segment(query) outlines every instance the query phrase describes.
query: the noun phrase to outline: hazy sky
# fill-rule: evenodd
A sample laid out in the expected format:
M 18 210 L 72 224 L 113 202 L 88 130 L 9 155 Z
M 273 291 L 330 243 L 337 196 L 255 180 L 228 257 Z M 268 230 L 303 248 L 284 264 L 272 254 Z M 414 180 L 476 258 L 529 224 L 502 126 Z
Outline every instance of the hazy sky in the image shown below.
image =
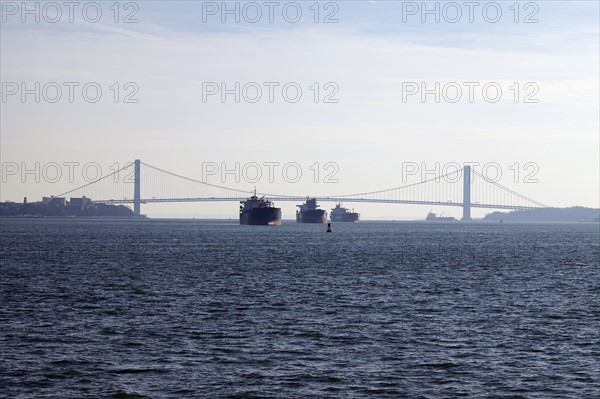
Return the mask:
M 113 167 L 137 158 L 164 169 L 200 180 L 209 163 L 229 166 L 277 162 L 281 165 L 294 162 L 301 166 L 302 179 L 291 184 L 276 167 L 273 184 L 265 174 L 259 182 L 235 181 L 233 174 L 205 176 L 208 182 L 242 189 L 293 195 L 347 194 L 388 188 L 418 181 L 423 175 L 402 176 L 403 164 L 414 163 L 433 169 L 436 164 L 475 162 L 502 166 L 501 184 L 549 205 L 599 207 L 599 7 L 596 1 L 519 2 L 481 2 L 471 11 L 464 3 L 428 2 L 431 11 L 438 7 L 439 15 L 422 13 L 421 2 L 364 1 L 342 2 L 276 2 L 272 10 L 265 3 L 229 2 L 228 7 L 239 10 L 239 24 L 233 14 L 222 15 L 221 2 L 121 2 L 117 16 L 111 2 L 81 3 L 71 11 L 60 1 L 39 11 L 40 20 L 20 9 L 21 2 L 2 2 L 1 51 L 2 108 L 0 153 L 3 165 L 1 200 L 39 199 L 42 195 L 57 194 L 83 183 L 82 166 L 93 162 L 107 175 Z M 150 215 L 213 215 L 237 217 L 237 203 L 202 204 L 145 205 L 141 210 Z M 366 217 L 424 217 L 429 207 L 417 206 L 353 204 Z M 62 166 L 62 178 L 44 177 L 41 169 L 53 161 Z M 235 95 L 207 95 L 207 90 L 233 89 L 240 83 L 240 103 L 235 103 Z M 324 183 L 326 163 L 336 164 L 336 183 Z M 535 165 L 537 183 L 525 182 L 525 164 Z M 421 98 L 422 87 L 435 91 L 437 81 L 441 100 L 436 104 L 434 93 Z M 293 217 L 295 203 L 281 203 L 285 217 Z M 40 102 L 36 104 L 35 93 L 21 96 L 23 87 L 34 92 L 39 81 Z M 40 163 L 39 184 L 34 173 L 21 175 L 23 166 L 33 170 Z M 67 176 L 67 162 L 76 162 L 73 184 Z M 318 161 L 321 172 L 315 184 L 313 165 Z M 436 209 L 458 216 L 460 208 Z M 57 84 L 62 88 L 62 97 L 54 103 Z M 297 87 L 303 91 L 297 102 L 292 102 Z M 103 95 L 92 103 L 97 86 Z M 256 85 L 263 94 L 256 103 Z M 463 96 L 455 102 L 457 85 Z M 73 102 L 69 101 L 69 84 L 73 89 Z M 273 100 L 269 101 L 269 87 L 273 87 Z M 469 87 L 473 87 L 473 100 L 469 101 Z M 515 180 L 516 162 L 521 173 Z M 87 98 L 81 88 L 88 83 Z

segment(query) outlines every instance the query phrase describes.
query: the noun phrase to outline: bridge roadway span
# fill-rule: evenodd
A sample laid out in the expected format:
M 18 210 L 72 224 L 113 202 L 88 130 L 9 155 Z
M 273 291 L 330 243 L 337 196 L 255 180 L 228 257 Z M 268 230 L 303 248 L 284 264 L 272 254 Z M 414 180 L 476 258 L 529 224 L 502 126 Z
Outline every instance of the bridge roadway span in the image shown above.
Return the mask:
M 464 202 L 440 201 L 397 200 L 389 199 L 381 199 L 330 197 L 311 196 L 311 198 L 315 198 L 320 202 L 338 202 L 369 203 L 402 204 L 426 205 L 439 206 L 449 206 L 464 207 Z M 207 198 L 177 198 L 157 199 L 155 198 L 147 199 L 140 198 L 140 204 L 163 203 L 204 202 L 238 202 L 247 200 L 247 197 L 211 197 Z M 472 203 L 469 205 L 473 208 L 500 209 L 535 209 L 540 207 L 528 206 L 488 204 Z M 265 195 L 265 198 L 274 202 L 287 201 L 298 202 L 300 203 L 306 200 L 307 196 L 271 196 Z M 92 201 L 97 203 L 124 204 L 134 203 L 134 199 L 121 199 L 119 200 L 100 200 Z

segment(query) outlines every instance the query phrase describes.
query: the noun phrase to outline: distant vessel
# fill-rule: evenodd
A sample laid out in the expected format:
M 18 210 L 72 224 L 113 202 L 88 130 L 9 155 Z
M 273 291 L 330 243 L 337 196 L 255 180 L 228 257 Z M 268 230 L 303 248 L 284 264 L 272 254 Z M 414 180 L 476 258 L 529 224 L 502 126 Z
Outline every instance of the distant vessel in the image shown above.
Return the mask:
M 240 210 L 240 225 L 281 225 L 281 208 L 276 208 L 271 201 L 265 200 L 264 196 L 259 199 L 256 194 L 256 189 L 253 194 L 247 201 L 241 201 Z
M 350 211 L 346 208 L 340 206 L 342 205 L 338 203 L 335 208 L 332 209 L 330 216 L 331 222 L 355 222 L 359 221 L 360 217 L 359 213 L 354 212 L 354 210 Z
M 301 205 L 297 205 L 300 209 L 296 213 L 296 221 L 299 223 L 317 223 L 322 224 L 326 223 L 327 219 L 327 215 L 326 211 L 318 208 L 319 206 L 315 198 L 307 198 L 306 202 Z
M 443 213 L 439 216 L 432 212 L 429 212 L 425 220 L 428 221 L 444 221 L 446 222 L 451 221 L 455 221 L 457 220 L 453 217 L 449 216 L 443 216 L 442 217 Z

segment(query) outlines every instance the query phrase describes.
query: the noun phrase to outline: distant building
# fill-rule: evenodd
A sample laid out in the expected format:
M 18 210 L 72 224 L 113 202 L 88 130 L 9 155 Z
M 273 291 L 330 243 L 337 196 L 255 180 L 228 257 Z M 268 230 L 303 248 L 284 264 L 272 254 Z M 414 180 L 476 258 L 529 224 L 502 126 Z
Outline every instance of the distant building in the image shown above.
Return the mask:
M 90 206 L 91 204 L 91 199 L 84 196 L 80 198 L 75 198 L 71 197 L 69 202 L 69 206 L 74 207 L 80 208 L 84 208 Z
M 42 200 L 42 204 L 52 207 L 64 207 L 66 204 L 66 198 L 62 197 L 43 197 Z
M 67 202 L 65 198 L 61 197 L 43 197 L 42 202 L 26 202 L 25 199 L 23 204 L 11 202 L 0 202 L 0 217 L 16 217 L 23 216 L 30 217 L 34 216 L 39 217 L 124 217 L 129 218 L 135 216 L 133 211 L 128 207 L 121 205 L 97 204 L 93 203 L 91 199 L 86 197 L 76 198 L 72 198 Z

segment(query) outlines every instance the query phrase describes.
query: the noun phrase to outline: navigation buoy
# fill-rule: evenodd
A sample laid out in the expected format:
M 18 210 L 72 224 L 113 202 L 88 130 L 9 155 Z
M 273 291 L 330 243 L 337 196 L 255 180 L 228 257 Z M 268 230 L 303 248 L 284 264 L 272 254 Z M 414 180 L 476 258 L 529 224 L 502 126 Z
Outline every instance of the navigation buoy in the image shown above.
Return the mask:
M 331 227 L 331 223 L 328 223 L 327 228 L 327 233 L 331 233 L 332 232 Z

